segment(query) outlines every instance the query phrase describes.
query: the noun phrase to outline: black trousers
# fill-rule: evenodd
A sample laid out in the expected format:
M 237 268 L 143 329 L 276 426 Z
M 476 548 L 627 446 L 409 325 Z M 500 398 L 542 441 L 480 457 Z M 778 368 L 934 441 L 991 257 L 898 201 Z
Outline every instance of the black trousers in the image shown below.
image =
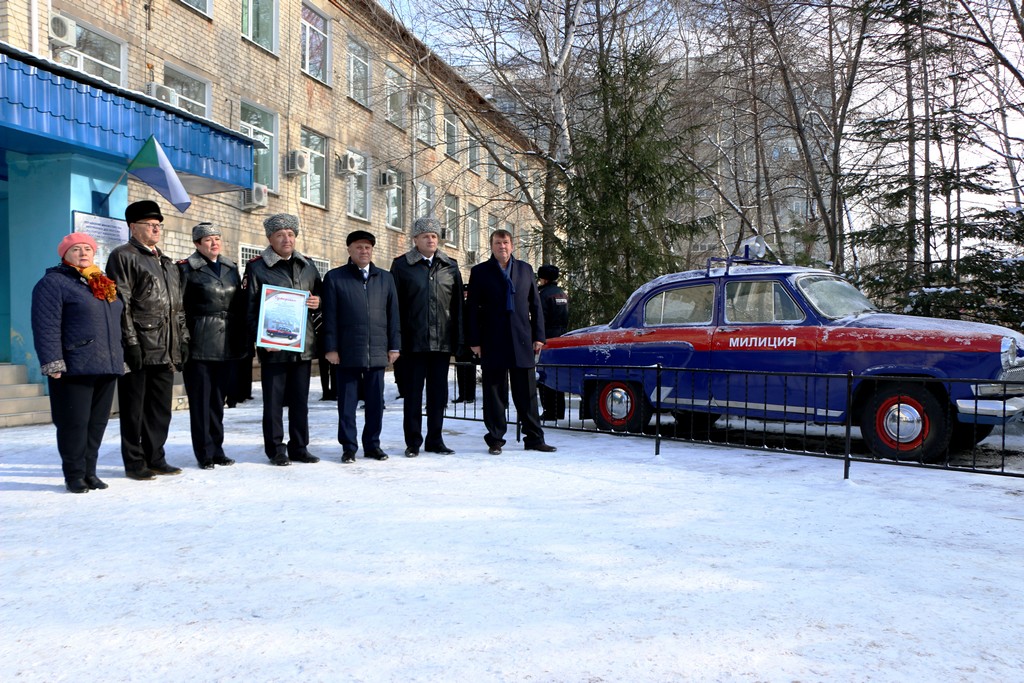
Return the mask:
M 319 356 L 318 361 L 319 376 L 322 392 L 322 396 L 321 400 L 336 400 L 336 389 L 334 385 L 334 374 L 332 366 L 325 356 Z
M 538 391 L 540 396 L 540 400 L 544 415 L 548 417 L 553 417 L 559 420 L 564 419 L 565 415 L 565 394 L 543 385 L 538 385 Z
M 224 433 L 223 424 L 225 394 L 230 388 L 235 361 L 190 361 L 185 364 L 183 378 L 189 402 L 191 437 L 193 449 L 197 462 L 201 465 L 225 456 L 223 448 Z
M 278 455 L 299 456 L 308 453 L 309 434 L 308 421 L 308 397 L 311 374 L 311 361 L 268 363 L 261 366 L 261 384 L 263 392 L 263 417 L 262 424 L 265 453 L 271 460 Z M 283 412 L 288 407 L 288 424 L 289 441 L 285 447 L 284 440 Z
M 457 399 L 471 402 L 475 400 L 476 396 L 476 366 L 473 362 L 474 357 L 470 352 L 456 357 Z
M 164 446 L 167 438 L 172 412 L 172 397 L 174 373 L 169 365 L 148 365 L 139 370 L 130 372 L 118 379 L 118 394 L 121 435 L 121 452 L 126 472 L 142 470 L 149 467 L 166 465 Z
M 504 437 L 507 429 L 506 414 L 508 406 L 508 394 L 511 387 L 512 398 L 523 430 L 525 447 L 531 447 L 544 443 L 544 434 L 539 419 L 535 368 L 495 368 L 484 365 L 482 369 L 482 396 L 484 424 L 487 429 L 485 440 L 488 446 L 503 446 L 505 442 Z
M 446 352 L 416 352 L 403 355 L 401 359 L 403 369 L 405 387 L 403 411 L 403 424 L 406 447 L 418 449 L 424 442 L 427 450 L 440 448 L 443 444 L 442 433 L 444 414 L 448 400 L 448 374 L 450 354 Z M 427 430 L 425 443 L 421 432 L 422 420 L 424 386 L 426 390 L 426 402 Z
M 96 475 L 98 452 L 108 422 L 115 393 L 117 375 L 92 375 L 74 376 L 64 375 L 59 379 L 48 378 L 49 398 L 53 422 L 55 426 L 58 451 L 61 457 L 65 481 Z
M 364 406 L 364 424 L 361 441 L 364 449 L 364 453 L 379 449 L 384 405 L 383 395 L 384 385 L 384 368 L 348 368 L 335 366 L 335 377 L 337 389 L 339 422 L 338 431 L 338 440 L 344 452 L 354 452 L 358 450 L 358 441 L 356 422 L 356 411 L 362 383 Z

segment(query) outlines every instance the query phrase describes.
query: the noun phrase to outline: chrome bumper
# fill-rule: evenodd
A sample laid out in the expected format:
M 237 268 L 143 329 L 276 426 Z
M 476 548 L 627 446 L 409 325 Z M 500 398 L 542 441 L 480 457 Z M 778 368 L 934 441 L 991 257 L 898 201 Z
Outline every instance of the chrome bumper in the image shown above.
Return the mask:
M 1018 397 L 1014 397 L 1003 400 L 991 399 L 958 399 L 955 404 L 960 415 L 971 415 L 984 417 L 997 418 L 1007 422 L 1013 421 L 1021 418 L 1024 411 L 1024 398 Z

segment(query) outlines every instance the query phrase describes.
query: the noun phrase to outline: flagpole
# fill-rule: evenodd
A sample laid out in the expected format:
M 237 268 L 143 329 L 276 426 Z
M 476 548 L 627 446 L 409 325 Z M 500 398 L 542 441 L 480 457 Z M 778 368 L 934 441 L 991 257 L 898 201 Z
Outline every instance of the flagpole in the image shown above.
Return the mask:
M 127 170 L 122 172 L 121 176 L 118 179 L 112 186 L 110 191 L 105 195 L 100 203 L 101 207 L 107 205 L 110 196 L 115 189 L 119 186 L 121 181 L 127 176 L 128 173 Z

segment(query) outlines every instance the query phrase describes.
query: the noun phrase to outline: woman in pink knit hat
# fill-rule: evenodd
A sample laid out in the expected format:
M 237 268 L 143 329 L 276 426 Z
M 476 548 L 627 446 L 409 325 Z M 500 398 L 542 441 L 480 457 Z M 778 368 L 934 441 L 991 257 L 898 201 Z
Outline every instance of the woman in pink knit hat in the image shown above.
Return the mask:
M 108 487 L 96 474 L 98 452 L 108 421 L 118 376 L 125 373 L 120 329 L 123 306 L 114 283 L 94 263 L 97 244 L 89 234 L 75 232 L 63 238 L 57 248 L 61 263 L 48 269 L 32 291 L 32 325 L 35 349 L 39 359 L 42 374 L 47 377 L 51 410 L 67 490 L 74 493 L 85 493 L 92 489 L 104 489 Z

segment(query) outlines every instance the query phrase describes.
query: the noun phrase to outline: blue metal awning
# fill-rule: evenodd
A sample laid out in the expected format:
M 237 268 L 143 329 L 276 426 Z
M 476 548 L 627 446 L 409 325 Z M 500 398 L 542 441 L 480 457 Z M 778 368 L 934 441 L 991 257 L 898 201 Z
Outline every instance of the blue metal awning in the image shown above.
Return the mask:
M 189 193 L 201 194 L 251 188 L 253 180 L 253 148 L 261 144 L 238 132 L 164 104 L 141 93 L 120 88 L 84 73 L 0 43 L 0 148 L 28 154 L 42 154 L 83 151 L 127 165 L 151 134 L 156 136 Z

